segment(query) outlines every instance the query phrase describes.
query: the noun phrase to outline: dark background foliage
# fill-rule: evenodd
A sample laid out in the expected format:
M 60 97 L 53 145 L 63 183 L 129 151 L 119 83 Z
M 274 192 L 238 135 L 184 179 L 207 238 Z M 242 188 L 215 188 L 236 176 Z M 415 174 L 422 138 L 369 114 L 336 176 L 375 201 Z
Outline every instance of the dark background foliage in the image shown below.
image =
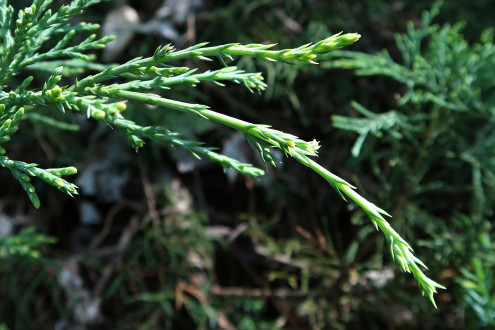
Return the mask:
M 397 328 L 448 329 L 495 327 L 495 307 L 491 267 L 494 262 L 490 239 L 492 201 L 488 199 L 484 219 L 477 222 L 464 202 L 473 198 L 472 174 L 461 175 L 463 169 L 433 166 L 431 172 L 440 184 L 458 181 L 466 184 L 455 189 L 445 185 L 440 195 L 426 193 L 413 200 L 420 208 L 399 210 L 405 176 L 387 176 L 388 182 L 379 181 L 376 170 L 388 168 L 382 159 L 377 164 L 372 156 L 388 150 L 384 141 L 369 138 L 360 157 L 350 156 L 357 135 L 332 127 L 331 115 L 359 115 L 350 106 L 352 99 L 379 113 L 398 108 L 397 97 L 405 92 L 405 86 L 384 76 L 360 77 L 347 70 L 315 66 L 299 66 L 240 59 L 236 65 L 245 70 L 262 71 L 270 88 L 262 95 L 252 94 L 235 86 L 213 87 L 208 85 L 174 90 L 174 98 L 200 101 L 216 110 L 253 122 L 268 124 L 307 140 L 321 140 L 320 163 L 356 185 L 369 199 L 393 213 L 392 225 L 412 243 L 418 256 L 429 266 L 428 276 L 448 287 L 437 295 L 438 310 L 421 296 L 412 277 L 400 273 L 389 256 L 384 240 L 358 209 L 342 200 L 326 182 L 294 161 L 283 159 L 279 168 L 269 168 L 267 176 L 259 181 L 226 173 L 217 164 L 196 160 L 179 150 L 152 143 L 136 154 L 115 131 L 91 121 L 78 122 L 83 129 L 72 133 L 56 131 L 35 122 L 27 122 L 9 149 L 24 161 L 52 167 L 74 164 L 80 169 L 75 181 L 82 189 L 74 200 L 44 185 L 37 186 L 43 206 L 36 212 L 17 183 L 4 171 L 0 171 L 0 227 L 8 234 L 18 234 L 15 244 L 28 250 L 0 259 L 0 320 L 10 329 L 45 328 L 123 328 L 302 329 L 306 328 L 393 329 Z M 402 58 L 393 35 L 405 32 L 408 21 L 419 27 L 422 11 L 430 8 L 430 1 L 320 1 L 312 0 L 224 1 L 127 1 L 140 17 L 139 28 L 113 60 L 120 62 L 152 53 L 157 46 L 172 42 L 179 48 L 205 41 L 215 45 L 233 42 L 277 43 L 280 49 L 320 40 L 340 31 L 361 33 L 362 39 L 349 49 L 373 54 L 385 48 L 399 64 Z M 131 116 L 142 123 L 158 123 L 215 146 L 231 156 L 262 165 L 236 132 L 180 114 L 130 105 Z M 462 32 L 469 43 L 477 42 L 482 31 L 491 26 L 495 6 L 488 0 L 445 2 L 434 22 L 440 24 L 466 21 Z M 122 2 L 105 2 L 90 9 L 79 19 L 103 24 Z M 386 156 L 390 159 L 413 156 L 418 150 L 408 149 Z M 29 243 L 41 253 L 36 258 L 29 254 Z M 461 123 L 457 135 L 474 128 Z M 28 1 L 15 1 L 17 9 L 29 5 Z

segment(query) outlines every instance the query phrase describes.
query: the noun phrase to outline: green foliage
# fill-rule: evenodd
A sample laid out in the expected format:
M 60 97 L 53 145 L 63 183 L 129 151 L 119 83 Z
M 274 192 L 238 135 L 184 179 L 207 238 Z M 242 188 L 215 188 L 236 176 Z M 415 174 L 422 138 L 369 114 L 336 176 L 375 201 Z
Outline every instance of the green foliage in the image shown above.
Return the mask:
M 480 328 L 493 326 L 495 323 L 495 293 L 494 289 L 495 285 L 493 275 L 493 267 L 483 263 L 483 261 L 479 258 L 473 258 L 472 263 L 474 270 L 472 272 L 467 269 L 462 269 L 463 278 L 458 281 L 464 290 L 463 298 L 468 307 L 473 311 L 475 316 L 468 320 L 471 328 Z
M 392 215 L 421 227 L 432 239 L 419 242 L 434 249 L 442 245 L 448 246 L 435 251 L 435 259 L 446 266 L 462 272 L 467 279 L 460 282 L 465 292 L 464 297 L 483 324 L 494 324 L 492 316 L 493 295 L 487 287 L 491 282 L 491 271 L 494 265 L 491 233 L 495 192 L 495 155 L 493 147 L 495 142 L 495 106 L 494 89 L 495 45 L 493 41 L 493 29 L 484 30 L 478 43 L 469 44 L 461 33 L 462 23 L 440 26 L 431 23 L 441 7 L 438 1 L 429 12 L 424 12 L 420 27 L 415 27 L 410 23 L 405 34 L 398 34 L 395 39 L 401 58 L 397 62 L 384 50 L 374 55 L 359 52 L 339 51 L 328 55 L 334 60 L 323 65 L 327 67 L 351 69 L 359 76 L 385 76 L 403 85 L 396 95 L 397 109 L 375 114 L 357 102 L 350 104 L 362 117 L 353 111 L 347 116 L 333 116 L 333 126 L 360 134 L 354 145 L 353 154 L 360 164 L 369 163 L 387 196 L 397 196 L 391 200 L 383 201 L 384 205 L 396 205 Z M 366 100 L 372 107 L 373 102 Z
M 57 84 L 62 80 L 63 66 L 55 69 L 40 92 L 27 89 L 34 77 L 30 76 L 11 92 L 2 91 L 0 98 L 3 108 L 1 137 L 4 142 L 9 141 L 24 113 L 24 107 L 33 106 L 54 107 L 61 111 L 72 110 L 104 122 L 119 129 L 135 149 L 142 147 L 146 138 L 184 147 L 197 157 L 203 156 L 220 163 L 226 168 L 233 168 L 241 173 L 253 176 L 262 175 L 263 171 L 216 153 L 210 148 L 203 147 L 198 142 L 181 140 L 176 133 L 159 126 L 142 127 L 124 117 L 122 113 L 126 108 L 126 103 L 118 100 L 125 99 L 185 112 L 232 127 L 281 149 L 290 155 L 289 148 L 295 143 L 303 154 L 315 155 L 315 142 L 292 141 L 295 137 L 269 129 L 265 126 L 251 124 L 210 110 L 204 105 L 181 102 L 144 92 L 155 89 L 169 89 L 171 85 L 182 84 L 193 86 L 202 81 L 212 82 L 220 86 L 224 80 L 242 84 L 250 90 L 262 91 L 266 86 L 259 73 L 246 73 L 233 67 L 199 73 L 184 67 L 171 67 L 167 62 L 189 58 L 208 61 L 212 56 L 218 58 L 223 64 L 234 56 L 247 56 L 273 61 L 313 63 L 317 56 L 353 43 L 360 38 L 357 34 L 338 34 L 314 44 L 308 44 L 297 48 L 277 51 L 269 50 L 273 45 L 250 44 L 246 45 L 233 44 L 210 47 L 200 44 L 176 52 L 170 44 L 157 49 L 152 57 L 135 59 L 121 65 L 109 66 L 99 73 L 77 81 L 72 85 L 61 87 Z M 80 13 L 83 9 L 98 1 L 76 1 L 67 6 L 62 6 L 53 16 L 47 8 L 50 2 L 35 3 L 24 11 L 20 11 L 14 36 L 7 27 L 4 32 L 3 50 L 4 58 L 2 64 L 5 68 L 0 81 L 4 83 L 27 68 L 36 69 L 53 66 L 53 61 L 61 57 L 79 60 L 75 62 L 65 62 L 66 66 L 80 66 L 80 60 L 90 62 L 93 58 L 83 53 L 89 50 L 102 48 L 113 37 L 106 37 L 95 40 L 94 34 L 75 46 L 66 46 L 76 32 L 83 32 L 96 29 L 98 25 L 66 24 L 69 18 Z M 60 177 L 76 173 L 75 168 L 43 170 L 34 165 L 12 160 L 3 155 L 0 164 L 10 170 L 26 191 L 36 208 L 40 204 L 34 188 L 29 182 L 29 176 L 36 176 L 70 195 L 77 193 L 76 187 Z M 49 38 L 56 38 L 60 34 L 64 35 L 52 49 L 40 54 L 36 53 Z M 13 9 L 4 1 L 2 5 L 4 26 L 9 27 Z M 101 84 L 117 77 L 127 78 L 130 82 L 107 85 Z
M 32 327 L 33 323 L 39 323 L 43 315 L 47 315 L 46 306 L 51 306 L 62 315 L 63 311 L 59 295 L 59 286 L 54 275 L 58 270 L 58 263 L 42 248 L 44 244 L 53 244 L 55 239 L 35 232 L 33 228 L 28 228 L 13 236 L 8 236 L 0 238 L 0 294 L 2 298 L 0 302 L 0 314 L 3 320 L 11 329 Z
M 62 130 L 74 131 L 78 128 L 72 123 L 55 120 L 46 112 L 52 108 L 65 115 L 76 114 L 104 123 L 120 131 L 132 147 L 137 150 L 149 140 L 184 149 L 196 157 L 204 157 L 220 164 L 224 167 L 252 177 L 262 176 L 264 171 L 251 165 L 223 155 L 197 141 L 181 137 L 173 126 L 141 125 L 125 115 L 126 105 L 132 102 L 180 112 L 224 125 L 242 133 L 264 162 L 275 165 L 277 159 L 275 149 L 305 165 L 325 179 L 343 199 L 349 198 L 363 210 L 376 228 L 384 233 L 391 256 L 402 270 L 412 273 L 422 292 L 435 304 L 433 295 L 441 285 L 428 278 L 419 267 L 425 265 L 413 254 L 411 245 L 398 234 L 385 219 L 389 214 L 357 193 L 354 186 L 321 166 L 310 157 L 316 157 L 320 146 L 316 140 L 308 141 L 265 125 L 241 120 L 213 110 L 193 99 L 186 101 L 174 98 L 174 92 L 179 86 L 194 87 L 201 83 L 210 83 L 220 87 L 229 82 L 238 84 L 251 92 L 262 92 L 268 87 L 261 73 L 245 71 L 230 65 L 235 57 L 251 58 L 268 61 L 302 65 L 315 63 L 327 58 L 329 53 L 352 44 L 361 37 L 354 33 L 334 35 L 317 42 L 291 49 L 273 50 L 274 45 L 254 44 L 229 44 L 212 46 L 202 43 L 180 50 L 168 45 L 156 49 L 153 56 L 133 59 L 123 64 L 103 65 L 93 62 L 95 57 L 87 52 L 103 48 L 113 37 L 96 38 L 93 34 L 79 42 L 73 42 L 74 38 L 97 29 L 99 25 L 81 23 L 73 24 L 70 19 L 98 1 L 77 0 L 52 12 L 49 8 L 51 1 L 34 1 L 33 5 L 20 12 L 12 31 L 13 10 L 5 0 L 0 2 L 0 20 L 2 29 L 0 84 L 0 143 L 6 146 L 25 119 Z M 455 82 L 456 90 L 443 93 L 442 83 L 454 78 L 445 76 L 431 77 L 431 67 L 426 60 L 416 64 L 411 56 L 407 71 L 397 64 L 389 75 L 402 82 L 406 81 L 409 90 L 400 103 L 402 107 L 410 103 L 418 106 L 431 103 L 438 108 L 434 116 L 414 116 L 392 111 L 386 114 L 376 115 L 356 103 L 355 108 L 368 118 L 364 120 L 336 117 L 336 126 L 353 130 L 361 134 L 353 152 L 357 155 L 366 148 L 364 141 L 370 133 L 379 137 L 382 133 L 391 140 L 396 153 L 399 147 L 398 138 L 411 140 L 411 149 L 416 147 L 412 134 L 424 128 L 425 122 L 438 121 L 440 107 L 448 106 L 457 113 L 467 113 L 458 100 L 468 97 L 469 90 Z M 148 224 L 143 224 L 141 240 L 136 240 L 138 254 L 126 265 L 137 268 L 141 258 L 146 260 L 153 250 L 160 249 L 170 254 L 168 258 L 161 259 L 179 272 L 187 273 L 178 260 L 184 257 L 175 244 L 204 248 L 206 240 L 204 236 L 195 237 L 191 231 L 181 232 L 183 228 L 174 224 L 158 229 Z M 61 178 L 78 172 L 74 167 L 43 169 L 34 164 L 11 159 L 7 155 L 7 149 L 0 147 L 0 165 L 8 169 L 26 192 L 33 205 L 38 208 L 41 202 L 30 179 L 36 177 L 71 196 L 77 193 L 77 186 Z M 183 300 L 165 287 L 156 295 L 147 286 L 142 275 L 136 285 L 140 287 L 138 299 L 156 304 L 155 308 L 171 316 L 171 301 L 179 299 L 187 308 L 196 310 L 201 323 L 212 316 L 208 307 L 201 299 L 203 293 L 188 292 L 196 298 Z M 376 62 L 370 62 L 369 55 L 343 52 L 337 55 L 348 59 L 335 62 L 335 66 L 357 67 L 362 62 L 363 69 L 376 70 L 389 58 L 385 55 Z M 462 149 L 464 162 L 477 164 L 479 176 L 491 172 L 491 158 L 486 165 L 475 162 L 484 149 L 490 148 L 488 144 L 478 149 Z M 403 36 L 402 48 L 413 53 L 418 51 L 423 36 L 411 28 L 412 41 Z M 429 18 L 425 18 L 425 31 L 440 38 L 436 42 L 449 40 L 457 36 L 455 28 L 448 30 L 428 30 Z M 199 61 L 210 61 L 216 58 L 223 68 L 203 71 L 188 67 Z M 413 175 L 423 175 L 423 162 L 433 137 L 427 136 Z M 115 291 L 109 290 L 108 298 L 115 299 L 119 281 L 133 280 L 133 269 L 127 268 L 115 281 Z M 476 202 L 484 204 L 489 193 L 480 181 Z M 448 67 L 455 58 L 435 54 L 435 59 L 444 61 L 434 65 Z M 32 82 L 48 71 L 50 75 L 41 88 L 36 88 Z M 481 90 L 467 105 L 479 105 L 484 95 Z M 479 140 L 494 139 L 490 130 L 485 130 Z M 485 54 L 488 62 L 491 49 L 487 46 L 479 52 Z M 119 292 L 132 305 L 129 292 Z M 363 71 L 368 74 L 384 74 L 389 71 Z M 173 280 L 180 289 L 185 289 L 180 279 Z M 170 237 L 180 237 L 178 242 L 171 244 Z M 483 45 L 491 45 L 488 33 Z M 458 65 L 459 69 L 469 64 L 472 60 Z M 469 71 L 464 73 L 464 79 L 470 78 Z M 403 174 L 402 178 L 411 178 L 410 174 Z M 490 80 L 486 76 L 483 83 L 488 84 Z M 467 46 L 454 49 L 461 52 Z M 147 312 L 147 306 L 137 314 Z M 394 182 L 390 186 L 402 187 Z M 401 164 L 403 171 L 408 164 Z M 435 84 L 432 79 L 440 80 Z
M 15 236 L 10 236 L 0 237 L 0 258 L 4 258 L 18 256 L 25 256 L 33 258 L 36 258 L 40 256 L 39 246 L 43 244 L 51 244 L 55 242 L 54 238 L 45 236 L 45 235 L 35 233 L 34 228 L 30 227 L 23 230 Z

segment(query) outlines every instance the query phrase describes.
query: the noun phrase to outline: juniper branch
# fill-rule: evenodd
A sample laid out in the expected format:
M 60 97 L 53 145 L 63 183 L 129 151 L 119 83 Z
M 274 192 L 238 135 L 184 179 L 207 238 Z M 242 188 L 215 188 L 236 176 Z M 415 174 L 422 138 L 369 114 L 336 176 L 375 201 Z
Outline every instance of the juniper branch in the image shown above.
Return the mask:
M 437 288 L 446 288 L 430 279 L 420 270 L 419 265 L 425 267 L 424 263 L 413 254 L 411 246 L 393 229 L 383 216 L 390 216 L 387 212 L 368 201 L 356 192 L 351 184 L 324 168 L 308 157 L 317 155 L 319 144 L 315 141 L 308 142 L 286 133 L 272 129 L 266 125 L 254 124 L 223 114 L 210 110 L 205 106 L 183 103 L 179 105 L 159 96 L 113 89 L 109 90 L 101 86 L 90 90 L 100 96 L 110 96 L 128 99 L 181 111 L 191 112 L 201 117 L 209 119 L 242 132 L 246 135 L 263 141 L 269 145 L 280 149 L 287 155 L 292 157 L 304 165 L 310 168 L 324 178 L 338 193 L 345 200 L 344 194 L 361 207 L 375 227 L 383 232 L 389 245 L 391 254 L 393 258 L 403 271 L 412 273 L 418 284 L 422 293 L 428 296 L 433 305 L 436 306 L 433 296 Z M 261 157 L 266 158 L 266 152 Z
M 93 76 L 89 76 L 81 80 L 77 86 L 79 89 L 96 85 L 102 82 L 142 68 L 158 68 L 163 67 L 164 63 L 190 58 L 202 60 L 211 60 L 210 57 L 217 57 L 224 63 L 224 59 L 232 59 L 232 56 L 249 56 L 271 61 L 280 61 L 294 63 L 298 62 L 315 64 L 314 60 L 320 55 L 342 48 L 355 42 L 359 39 L 360 35 L 355 33 L 350 33 L 346 34 L 337 34 L 313 44 L 307 44 L 294 49 L 288 49 L 276 51 L 270 50 L 274 45 L 253 44 L 247 45 L 235 44 L 231 44 L 209 47 L 203 47 L 208 43 L 203 43 L 181 50 L 177 51 L 170 45 L 158 48 L 152 57 L 134 59 L 124 64 L 113 66 Z
M 53 107 L 63 112 L 71 110 L 116 127 L 125 135 L 134 148 L 140 148 L 146 139 L 164 142 L 169 145 L 183 147 L 195 155 L 201 155 L 247 175 L 256 176 L 263 174 L 262 170 L 219 154 L 195 141 L 182 140 L 177 134 L 162 127 L 152 126 L 144 127 L 125 118 L 122 113 L 126 108 L 126 101 L 134 101 L 188 113 L 230 127 L 243 133 L 265 161 L 274 163 L 276 159 L 271 150 L 277 148 L 323 177 L 343 198 L 348 197 L 362 208 L 376 228 L 381 230 L 387 239 L 392 256 L 404 271 L 411 272 L 418 282 L 421 290 L 434 304 L 433 293 L 442 286 L 428 278 L 420 269 L 424 264 L 413 255 L 411 247 L 390 225 L 383 216 L 388 214 L 359 195 L 351 184 L 324 168 L 310 158 L 316 156 L 320 146 L 317 141 L 305 141 L 293 135 L 273 129 L 269 126 L 247 122 L 212 110 L 205 105 L 185 102 L 163 97 L 152 92 L 156 89 L 166 89 L 178 84 L 194 85 L 203 81 L 221 85 L 227 81 L 241 84 L 250 90 L 262 91 L 266 86 L 260 73 L 248 73 L 225 64 L 236 56 L 247 56 L 269 61 L 315 64 L 322 55 L 349 45 L 358 40 L 360 36 L 356 33 L 344 34 L 339 33 L 313 44 L 306 44 L 293 49 L 273 50 L 274 45 L 251 44 L 243 45 L 235 43 L 210 47 L 203 43 L 181 50 L 176 50 L 170 45 L 159 47 L 151 57 L 137 58 L 123 64 L 103 67 L 101 72 L 88 76 L 65 87 L 58 86 L 62 78 L 63 67 L 56 68 L 41 90 L 28 88 L 33 77 L 28 77 L 18 86 L 8 91 L 0 89 L 0 143 L 8 142 L 17 129 L 25 111 L 36 111 L 41 107 Z M 7 7 L 6 0 L 0 0 L 0 21 L 2 25 L 0 67 L 0 86 L 8 85 L 12 77 L 28 68 L 45 68 L 61 60 L 90 62 L 92 58 L 86 51 L 103 47 L 112 38 L 108 37 L 97 39 L 92 35 L 78 45 L 67 46 L 75 32 L 90 31 L 98 26 L 71 25 L 68 20 L 99 0 L 76 0 L 52 13 L 48 8 L 51 1 L 35 0 L 31 6 L 20 12 L 13 35 L 10 30 L 13 12 L 12 7 Z M 11 159 L 4 155 L 6 151 L 0 146 L 0 166 L 8 168 L 26 191 L 34 206 L 39 207 L 39 200 L 29 178 L 35 176 L 70 195 L 77 194 L 77 187 L 60 177 L 76 173 L 75 168 L 41 169 L 37 165 Z M 185 59 L 210 60 L 216 58 L 225 65 L 224 69 L 202 72 L 172 66 L 167 63 Z M 54 48 L 44 53 L 38 53 L 45 41 L 56 37 L 60 38 Z M 125 78 L 127 82 L 107 85 L 103 83 L 117 77 Z M 87 69 L 96 68 L 90 64 L 85 64 Z

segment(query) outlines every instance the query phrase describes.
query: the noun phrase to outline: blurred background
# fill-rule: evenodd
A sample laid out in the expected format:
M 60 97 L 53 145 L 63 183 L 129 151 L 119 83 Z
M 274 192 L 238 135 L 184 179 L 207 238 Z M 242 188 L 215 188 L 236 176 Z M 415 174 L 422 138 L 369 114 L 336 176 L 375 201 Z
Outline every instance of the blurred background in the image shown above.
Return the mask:
M 278 168 L 269 168 L 261 181 L 236 175 L 211 162 L 197 160 L 184 151 L 150 143 L 136 154 L 115 130 L 92 121 L 74 119 L 73 132 L 54 130 L 33 120 L 26 122 L 9 149 L 14 159 L 38 163 L 41 167 L 76 166 L 80 173 L 73 178 L 81 193 L 74 200 L 43 184 L 37 186 L 42 204 L 40 211 L 33 208 L 21 187 L 6 170 L 0 172 L 0 322 L 8 329 L 450 329 L 495 329 L 493 215 L 495 188 L 495 99 L 494 95 L 495 53 L 491 32 L 495 2 L 487 0 L 445 2 L 430 22 L 422 13 L 431 9 L 431 1 L 203 0 L 106 1 L 91 8 L 77 19 L 101 24 L 105 34 L 115 34 L 118 38 L 97 56 L 100 63 L 124 62 L 136 57 L 152 55 L 157 46 L 172 43 L 179 49 L 199 43 L 276 43 L 279 49 L 315 42 L 341 31 L 361 33 L 362 38 L 343 52 L 332 54 L 315 65 L 291 65 L 241 58 L 234 64 L 245 71 L 262 72 L 269 87 L 261 96 L 232 85 L 221 87 L 205 84 L 174 89 L 173 98 L 206 104 L 217 111 L 322 143 L 318 163 L 357 186 L 362 195 L 392 214 L 391 225 L 412 244 L 417 256 L 429 266 L 427 276 L 447 287 L 436 295 L 437 310 L 422 296 L 413 277 L 400 271 L 391 258 L 383 234 L 375 230 L 361 210 L 341 199 L 325 180 L 293 160 L 282 158 Z M 231 130 L 181 113 L 129 104 L 129 117 L 141 124 L 159 124 L 215 147 L 227 155 L 265 168 L 241 135 Z M 221 63 L 189 61 L 176 64 L 204 70 L 221 67 Z M 30 1 L 14 1 L 16 9 L 30 5 Z M 40 85 L 47 77 L 35 77 Z

